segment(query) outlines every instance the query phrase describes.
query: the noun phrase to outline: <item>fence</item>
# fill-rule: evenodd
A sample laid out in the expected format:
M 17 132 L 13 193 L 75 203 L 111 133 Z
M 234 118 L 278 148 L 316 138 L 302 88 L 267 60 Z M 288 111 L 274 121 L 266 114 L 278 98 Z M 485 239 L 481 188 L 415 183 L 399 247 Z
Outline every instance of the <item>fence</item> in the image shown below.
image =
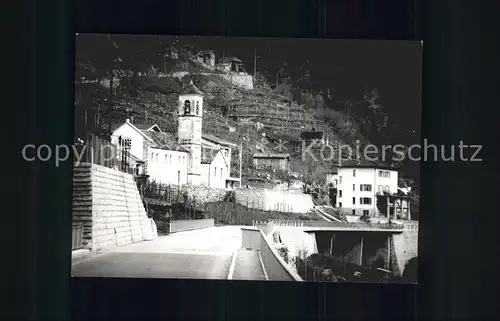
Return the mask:
M 81 249 L 83 246 L 83 226 L 73 226 L 72 231 L 72 250 L 74 250 Z
M 370 228 L 379 229 L 398 230 L 398 231 L 403 229 L 403 226 L 399 224 L 381 223 L 372 223 L 350 222 L 321 221 L 314 220 L 286 220 L 278 219 L 276 220 L 258 220 L 252 221 L 252 226 L 264 225 L 262 224 L 272 223 L 276 226 L 309 227 L 335 227 L 356 228 L 363 229 Z
M 121 146 L 119 147 L 108 140 L 90 133 L 87 133 L 85 144 L 79 146 L 79 153 L 83 152 L 81 162 L 85 162 L 99 165 L 119 170 L 131 174 L 138 174 L 138 170 L 131 165 L 129 147 L 129 141 L 123 141 Z
M 395 282 L 399 282 L 400 278 L 394 276 L 392 272 L 380 269 L 364 266 L 362 266 L 339 259 L 331 257 L 323 257 L 317 256 L 315 262 L 310 257 L 305 259 L 295 258 L 295 263 L 298 274 L 306 281 L 344 282 L 379 282 L 384 283 Z
M 182 192 L 179 186 L 175 185 L 165 185 L 147 182 L 141 186 L 141 192 L 142 196 L 146 199 L 148 203 L 154 203 L 166 205 L 176 203 L 185 203 L 188 201 Z

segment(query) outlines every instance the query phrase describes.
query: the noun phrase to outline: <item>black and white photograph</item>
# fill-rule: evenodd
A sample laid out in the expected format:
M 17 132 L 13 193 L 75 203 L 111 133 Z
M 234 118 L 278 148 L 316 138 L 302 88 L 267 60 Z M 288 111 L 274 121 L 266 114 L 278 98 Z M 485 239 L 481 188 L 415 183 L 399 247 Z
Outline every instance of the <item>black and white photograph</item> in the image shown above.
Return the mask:
M 90 277 L 318 282 L 417 283 L 420 177 L 420 160 L 426 160 L 427 145 L 421 147 L 422 41 L 212 37 L 109 34 L 76 34 L 74 145 L 70 147 L 73 154 L 72 277 Z

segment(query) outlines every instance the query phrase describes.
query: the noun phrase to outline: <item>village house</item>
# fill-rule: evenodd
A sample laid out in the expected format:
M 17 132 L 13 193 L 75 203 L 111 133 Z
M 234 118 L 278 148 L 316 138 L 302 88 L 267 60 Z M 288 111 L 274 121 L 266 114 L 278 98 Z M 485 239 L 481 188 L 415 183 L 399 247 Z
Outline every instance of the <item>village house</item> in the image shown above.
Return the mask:
M 215 67 L 215 54 L 214 50 L 210 49 L 206 49 L 208 50 L 203 50 L 199 52 L 197 57 L 198 63 L 199 63 L 210 69 L 214 69 Z
M 179 94 L 178 113 L 178 129 L 176 134 L 163 132 L 156 124 L 134 124 L 128 119 L 122 124 L 114 128 L 111 138 L 112 143 L 119 146 L 119 150 L 123 150 L 123 141 L 128 142 L 129 146 L 130 162 L 132 162 L 137 174 L 149 175 L 149 179 L 164 184 L 183 185 L 181 184 L 202 185 L 220 188 L 232 187 L 238 179 L 230 177 L 231 151 L 236 145 L 209 134 L 202 134 L 203 102 L 203 94 L 192 82 Z
M 229 72 L 246 73 L 245 68 L 243 63 L 239 58 L 235 57 L 225 57 L 219 62 L 218 67 L 219 69 L 225 72 Z
M 342 166 L 338 168 L 338 179 L 336 205 L 345 215 L 370 216 L 387 216 L 387 212 L 386 208 L 389 208 L 389 213 L 394 219 L 395 217 L 410 219 L 410 204 L 408 198 L 398 194 L 398 171 L 394 168 L 388 166 L 377 162 L 365 160 L 348 160 L 343 162 Z M 385 203 L 384 208 L 380 210 L 376 203 L 381 200 Z
M 286 171 L 288 174 L 290 170 L 290 155 L 283 153 L 255 153 L 253 156 L 253 165 L 255 169 L 262 169 L 271 168 L 277 170 L 281 170 Z
M 316 144 L 327 145 L 329 144 L 328 137 L 325 132 L 321 131 L 316 131 L 315 128 L 312 128 L 312 131 L 305 131 L 301 133 L 300 137 L 301 139 L 306 145 L 314 143 Z

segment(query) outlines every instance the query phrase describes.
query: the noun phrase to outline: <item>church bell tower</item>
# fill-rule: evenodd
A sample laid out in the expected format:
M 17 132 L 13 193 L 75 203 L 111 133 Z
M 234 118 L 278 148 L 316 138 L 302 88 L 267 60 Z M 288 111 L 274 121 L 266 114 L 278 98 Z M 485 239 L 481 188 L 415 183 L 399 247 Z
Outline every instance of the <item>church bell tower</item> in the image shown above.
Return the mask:
M 178 108 L 178 144 L 189 151 L 187 178 L 188 176 L 188 184 L 195 185 L 200 185 L 201 169 L 201 146 L 202 126 L 203 104 L 203 94 L 191 81 L 189 85 L 185 86 L 179 95 Z

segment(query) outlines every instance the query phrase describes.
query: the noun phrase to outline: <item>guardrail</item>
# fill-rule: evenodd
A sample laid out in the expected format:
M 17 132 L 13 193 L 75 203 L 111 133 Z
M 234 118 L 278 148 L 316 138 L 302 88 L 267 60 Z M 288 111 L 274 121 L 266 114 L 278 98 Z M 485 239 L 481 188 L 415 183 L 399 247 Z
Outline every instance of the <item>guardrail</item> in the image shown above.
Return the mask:
M 270 281 L 303 281 L 301 277 L 296 272 L 291 269 L 265 236 L 263 231 L 255 228 L 242 228 L 242 248 L 257 250 L 259 250 L 262 258 L 263 263 Z
M 73 226 L 72 229 L 72 250 L 74 250 L 81 249 L 83 246 L 83 226 Z
M 213 218 L 211 219 L 205 219 L 183 220 L 174 220 L 169 222 L 168 231 L 168 233 L 172 233 L 192 230 L 205 228 L 214 226 L 214 220 Z

